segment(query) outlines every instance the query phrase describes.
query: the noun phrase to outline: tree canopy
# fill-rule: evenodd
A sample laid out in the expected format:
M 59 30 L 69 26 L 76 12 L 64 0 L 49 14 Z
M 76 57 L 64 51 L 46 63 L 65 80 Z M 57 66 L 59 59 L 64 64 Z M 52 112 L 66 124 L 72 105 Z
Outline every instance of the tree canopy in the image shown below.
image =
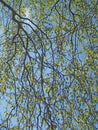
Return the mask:
M 98 34 L 98 14 L 97 16 L 98 8 L 98 0 L 0 0 L 0 108 L 0 130 L 94 130 L 98 129 L 97 121 L 98 119 L 98 82 L 97 78 L 98 70 L 98 49 L 97 40 Z

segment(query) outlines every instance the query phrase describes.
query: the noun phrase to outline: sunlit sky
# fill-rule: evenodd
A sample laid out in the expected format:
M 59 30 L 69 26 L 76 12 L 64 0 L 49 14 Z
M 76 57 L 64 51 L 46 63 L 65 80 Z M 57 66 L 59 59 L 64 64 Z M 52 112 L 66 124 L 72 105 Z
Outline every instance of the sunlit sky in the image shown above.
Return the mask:
M 30 18 L 30 8 L 25 8 L 26 12 L 25 11 L 26 18 Z

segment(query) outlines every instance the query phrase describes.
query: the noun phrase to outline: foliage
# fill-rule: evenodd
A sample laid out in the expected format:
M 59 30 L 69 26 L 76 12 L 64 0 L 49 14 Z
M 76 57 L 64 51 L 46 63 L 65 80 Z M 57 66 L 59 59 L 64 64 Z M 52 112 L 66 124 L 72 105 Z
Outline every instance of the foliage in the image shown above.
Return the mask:
M 98 65 L 98 55 L 97 34 L 98 30 L 97 21 L 97 4 L 98 4 L 97 0 L 46 0 L 48 1 L 42 0 L 0 0 L 0 28 L 1 26 L 0 37 L 0 92 L 1 102 L 0 106 L 4 106 L 3 111 L 4 115 L 1 114 L 0 125 L 0 129 L 5 130 L 5 129 L 14 130 L 49 130 L 92 130 L 98 128 L 97 123 L 97 119 L 98 109 L 97 105 L 98 93 L 98 83 L 97 79 Z

